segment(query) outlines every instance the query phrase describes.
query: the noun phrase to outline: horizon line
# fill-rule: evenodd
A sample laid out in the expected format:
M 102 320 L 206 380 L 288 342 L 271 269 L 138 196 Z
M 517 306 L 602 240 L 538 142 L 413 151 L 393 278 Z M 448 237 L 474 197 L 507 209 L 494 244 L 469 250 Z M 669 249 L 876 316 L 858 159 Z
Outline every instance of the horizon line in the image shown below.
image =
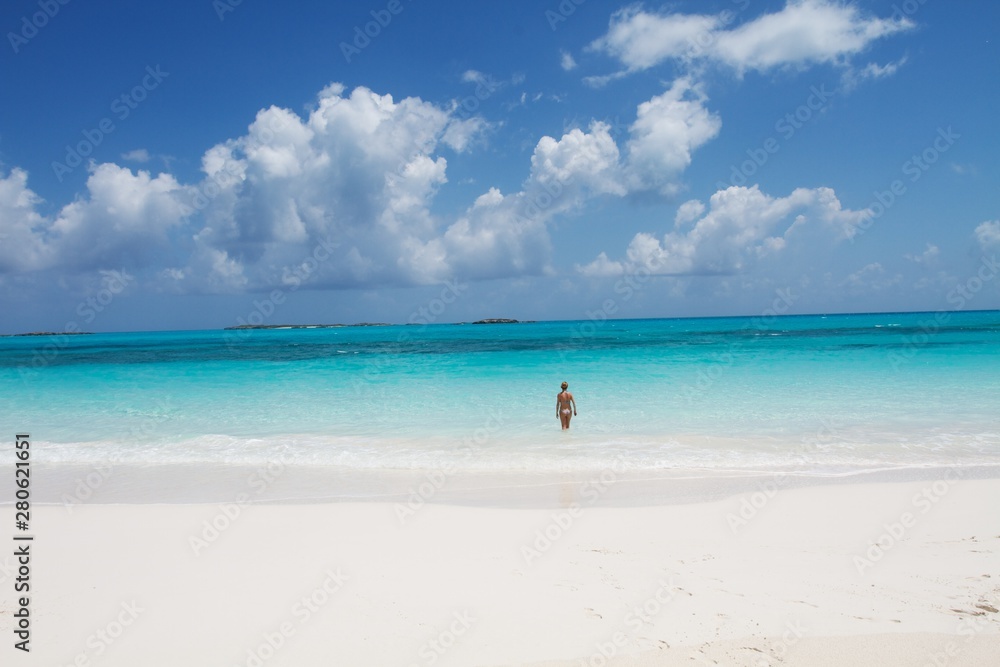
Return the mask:
M 361 322 L 351 324 L 337 323 L 312 323 L 213 327 L 197 329 L 144 329 L 109 331 L 52 331 L 42 330 L 13 333 L 0 333 L 0 337 L 42 337 L 76 335 L 95 335 L 149 333 L 164 333 L 265 330 L 267 331 L 298 330 L 309 328 L 345 328 L 390 327 L 401 326 L 406 327 L 451 326 L 480 323 L 480 326 L 520 324 L 539 324 L 605 321 L 617 322 L 659 320 L 679 320 L 752 318 L 786 318 L 809 317 L 884 315 L 898 315 L 974 313 L 1000 312 L 997 308 L 979 309 L 890 311 L 791 313 L 776 314 L 676 316 L 618 318 L 608 317 L 596 320 L 592 318 L 539 320 L 518 320 L 514 318 L 483 318 L 479 320 L 425 323 Z M 483 323 L 482 320 L 511 320 L 507 322 Z

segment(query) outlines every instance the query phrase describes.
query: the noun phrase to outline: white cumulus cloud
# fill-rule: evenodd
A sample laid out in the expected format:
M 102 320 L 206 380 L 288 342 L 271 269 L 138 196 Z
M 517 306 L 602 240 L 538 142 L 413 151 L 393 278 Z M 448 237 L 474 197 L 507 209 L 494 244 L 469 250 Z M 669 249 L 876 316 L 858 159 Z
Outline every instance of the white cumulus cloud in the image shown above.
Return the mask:
M 983 252 L 1000 249 L 1000 220 L 984 222 L 977 226 L 974 233 L 977 241 L 980 247 Z
M 322 90 L 308 115 L 273 106 L 258 111 L 244 134 L 212 146 L 202 154 L 202 180 L 183 184 L 173 174 L 131 169 L 111 163 L 93 164 L 84 193 L 49 217 L 39 213 L 43 202 L 28 187 L 28 174 L 16 168 L 0 180 L 0 274 L 48 270 L 81 273 L 128 268 L 154 288 L 179 292 L 239 292 L 293 285 L 320 289 L 430 284 L 451 278 L 480 279 L 551 274 L 551 221 L 579 211 L 596 197 L 622 197 L 637 192 L 673 193 L 695 150 L 717 134 L 721 124 L 698 87 L 683 78 L 637 108 L 636 119 L 620 149 L 607 123 L 595 121 L 557 136 L 543 136 L 535 146 L 526 178 L 518 190 L 506 194 L 489 187 L 460 214 L 445 217 L 434 213 L 434 197 L 448 181 L 446 150 L 467 151 L 488 126 L 481 117 L 412 97 L 398 100 L 361 86 L 350 91 L 335 82 Z M 485 75 L 469 70 L 463 78 L 480 83 Z M 619 271 L 610 260 L 593 271 Z M 686 215 L 701 214 L 689 206 Z
M 852 294 L 870 294 L 871 292 L 882 291 L 899 286 L 903 280 L 902 274 L 889 274 L 880 263 L 874 262 L 849 275 L 839 286 Z
M 748 70 L 766 71 L 784 67 L 802 67 L 819 63 L 841 63 L 866 49 L 877 40 L 915 27 L 909 19 L 880 18 L 868 15 L 852 5 L 835 0 L 789 0 L 782 9 L 731 27 L 736 17 L 733 10 L 715 15 L 704 15 L 650 12 L 636 5 L 613 13 L 607 34 L 592 43 L 590 48 L 606 53 L 619 60 L 628 72 L 648 69 L 670 60 L 688 64 L 695 62 L 710 62 L 725 66 L 741 74 Z M 607 82 L 598 78 L 595 83 Z
M 940 253 L 939 249 L 935 244 L 927 243 L 924 251 L 917 255 L 908 253 L 904 255 L 905 259 L 922 266 L 932 266 L 937 263 Z
M 706 97 L 697 85 L 685 78 L 675 81 L 667 91 L 639 105 L 635 122 L 631 125 L 628 143 L 628 179 L 631 190 L 658 189 L 669 195 L 673 192 L 676 176 L 690 165 L 694 150 L 718 135 L 722 124 L 720 118 L 705 107 Z
M 122 154 L 121 157 L 123 160 L 141 163 L 149 162 L 152 158 L 147 149 L 136 149 Z
M 571 53 L 565 51 L 561 51 L 560 56 L 560 64 L 563 70 L 567 71 L 571 71 L 577 67 L 577 64 Z
M 602 251 L 591 263 L 583 266 L 577 265 L 576 270 L 581 274 L 588 277 L 603 278 L 618 276 L 624 274 L 624 265 L 619 261 L 613 261 L 608 258 L 606 253 Z
M 632 273 L 641 270 L 664 275 L 711 275 L 744 273 L 760 262 L 783 255 L 790 245 L 808 252 L 849 237 L 849 232 L 866 219 L 870 212 L 845 210 L 833 191 L 827 188 L 797 189 L 788 196 L 776 198 L 765 194 L 756 187 L 731 187 L 713 194 L 707 207 L 696 201 L 684 203 L 680 217 L 689 228 L 672 231 L 660 237 L 645 232 L 636 234 L 626 250 L 625 258 L 622 262 L 611 261 L 604 252 L 593 262 L 579 270 L 586 275 L 610 274 L 619 263 L 623 272 Z
M 154 177 L 147 171 L 135 171 L 112 164 L 93 165 L 86 184 L 87 193 L 61 209 L 52 217 L 43 217 L 35 209 L 42 201 L 27 188 L 27 173 L 16 169 L 0 182 L 0 270 L 9 272 L 42 270 L 55 267 L 75 272 L 108 270 L 139 266 L 154 261 L 171 247 L 173 234 L 184 225 L 189 210 L 185 203 L 191 192 L 169 175 L 161 174 Z
M 28 174 L 24 170 L 15 168 L 4 177 L 0 177 L 0 273 L 38 270 L 47 266 L 52 260 L 52 251 L 44 244 L 43 235 L 49 224 L 35 209 L 42 202 L 41 198 L 27 187 Z

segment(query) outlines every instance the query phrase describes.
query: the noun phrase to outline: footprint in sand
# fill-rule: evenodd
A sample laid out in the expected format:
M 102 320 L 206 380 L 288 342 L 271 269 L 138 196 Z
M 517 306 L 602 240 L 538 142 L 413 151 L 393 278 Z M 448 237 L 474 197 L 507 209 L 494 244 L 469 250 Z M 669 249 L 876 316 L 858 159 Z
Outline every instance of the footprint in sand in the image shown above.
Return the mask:
M 984 616 L 986 612 L 984 611 L 970 611 L 951 608 L 950 611 L 961 615 L 980 616 Z

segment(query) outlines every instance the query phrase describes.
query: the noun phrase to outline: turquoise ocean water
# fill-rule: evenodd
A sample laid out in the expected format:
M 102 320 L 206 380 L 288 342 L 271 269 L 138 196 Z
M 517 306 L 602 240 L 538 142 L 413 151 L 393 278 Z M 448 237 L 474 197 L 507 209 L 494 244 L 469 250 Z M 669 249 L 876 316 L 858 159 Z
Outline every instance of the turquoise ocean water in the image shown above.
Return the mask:
M 98 334 L 81 337 L 0 337 L 0 410 L 7 432 L 30 432 L 38 461 L 56 463 L 186 463 L 257 464 L 268 461 L 377 470 L 457 467 L 474 471 L 576 471 L 602 468 L 618 454 L 629 469 L 745 471 L 790 470 L 821 474 L 920 466 L 1000 464 L 1000 312 L 939 313 L 732 318 L 548 322 L 515 324 L 358 327 L 319 329 Z M 570 432 L 560 432 L 554 401 L 562 380 L 568 381 L 580 409 Z

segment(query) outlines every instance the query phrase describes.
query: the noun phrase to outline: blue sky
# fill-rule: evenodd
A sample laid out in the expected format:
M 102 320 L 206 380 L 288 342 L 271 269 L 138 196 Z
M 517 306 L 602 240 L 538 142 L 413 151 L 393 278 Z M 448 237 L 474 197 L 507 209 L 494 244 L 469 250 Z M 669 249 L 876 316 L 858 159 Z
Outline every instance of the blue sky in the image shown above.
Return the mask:
M 988 2 L 810 0 L 602 3 L 592 0 L 490 3 L 399 1 L 266 3 L 260 0 L 145 2 L 17 1 L 0 9 L 4 101 L 0 115 L 0 333 L 75 328 L 93 331 L 217 328 L 244 322 L 462 321 L 481 318 L 560 319 L 762 314 L 775 306 L 790 313 L 999 308 L 1000 286 L 991 257 L 1000 250 L 1000 135 L 995 126 L 1000 84 L 999 4 Z

